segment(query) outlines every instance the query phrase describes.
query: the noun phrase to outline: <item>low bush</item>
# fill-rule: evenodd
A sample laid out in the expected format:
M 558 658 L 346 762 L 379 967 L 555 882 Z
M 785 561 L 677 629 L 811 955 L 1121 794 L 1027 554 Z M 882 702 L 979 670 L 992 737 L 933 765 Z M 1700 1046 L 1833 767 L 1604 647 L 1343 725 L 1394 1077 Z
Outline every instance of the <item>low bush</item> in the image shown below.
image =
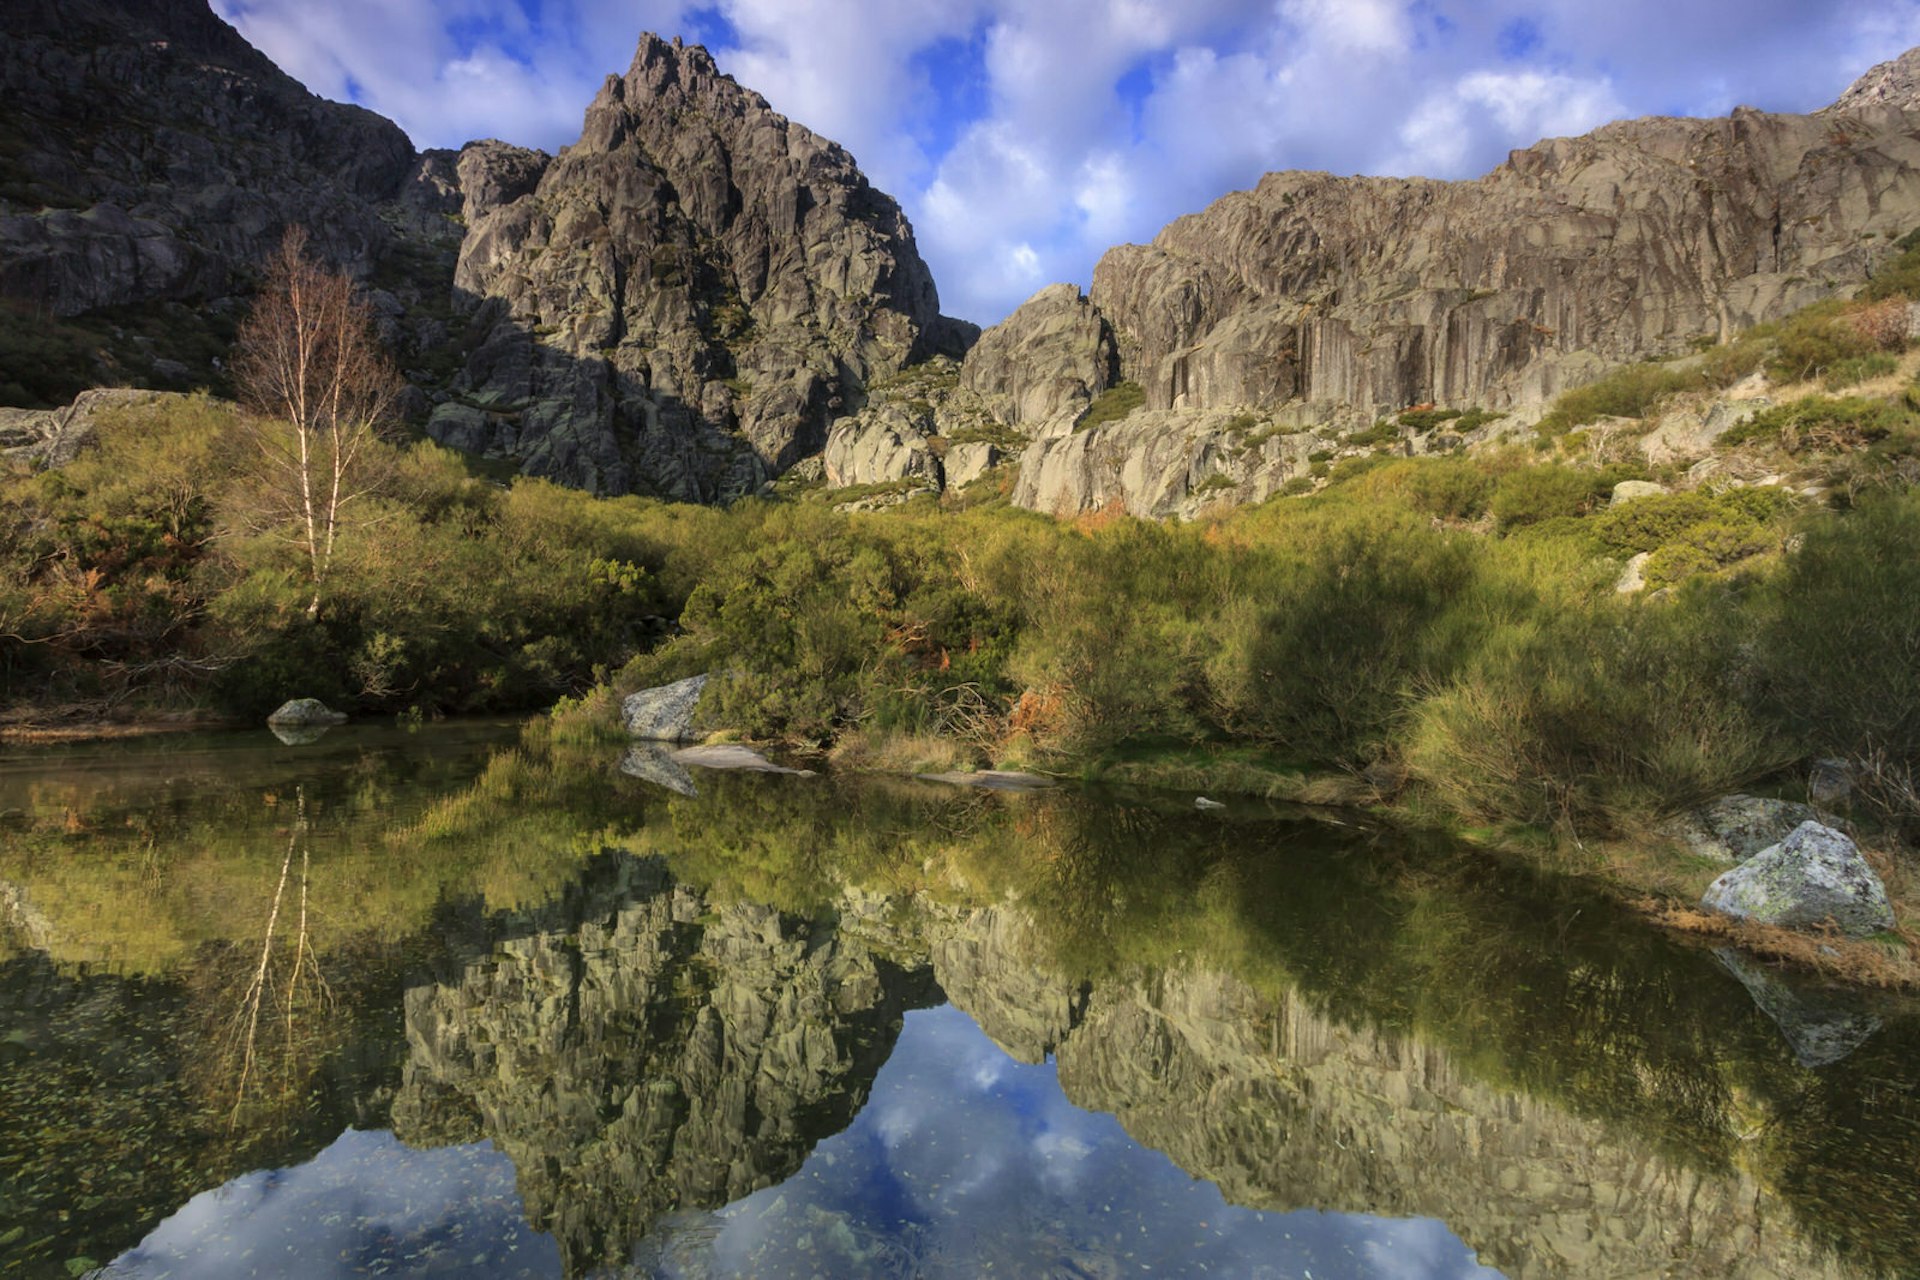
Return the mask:
M 1136 383 L 1125 381 L 1108 388 L 1095 397 L 1085 412 L 1075 424 L 1075 430 L 1085 430 L 1124 418 L 1145 404 L 1144 389 Z

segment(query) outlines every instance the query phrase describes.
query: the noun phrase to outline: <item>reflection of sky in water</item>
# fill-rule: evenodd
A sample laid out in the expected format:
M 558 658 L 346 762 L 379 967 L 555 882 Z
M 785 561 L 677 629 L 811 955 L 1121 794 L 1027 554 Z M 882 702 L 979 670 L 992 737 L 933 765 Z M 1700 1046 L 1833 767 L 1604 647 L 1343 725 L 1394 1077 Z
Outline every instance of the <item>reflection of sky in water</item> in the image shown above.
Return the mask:
M 1064 1098 L 1052 1067 L 1022 1065 L 1004 1056 L 963 1013 L 950 1007 L 908 1014 L 904 1032 L 853 1126 L 819 1145 L 795 1177 L 719 1211 L 676 1213 L 639 1249 L 640 1272 L 666 1276 L 1039 1275 L 1081 1277 L 1196 1275 L 1333 1279 L 1358 1277 L 1457 1278 L 1494 1276 L 1441 1223 L 1310 1212 L 1264 1213 L 1228 1206 L 1213 1184 L 1193 1179 L 1165 1157 L 1132 1142 L 1114 1117 L 1079 1110 Z M 487 1145 L 412 1152 L 387 1135 L 349 1132 L 305 1166 L 246 1176 L 192 1201 L 114 1265 L 114 1276 L 196 1276 L 411 1274 L 554 1275 L 560 1266 L 553 1242 L 523 1225 L 509 1162 Z

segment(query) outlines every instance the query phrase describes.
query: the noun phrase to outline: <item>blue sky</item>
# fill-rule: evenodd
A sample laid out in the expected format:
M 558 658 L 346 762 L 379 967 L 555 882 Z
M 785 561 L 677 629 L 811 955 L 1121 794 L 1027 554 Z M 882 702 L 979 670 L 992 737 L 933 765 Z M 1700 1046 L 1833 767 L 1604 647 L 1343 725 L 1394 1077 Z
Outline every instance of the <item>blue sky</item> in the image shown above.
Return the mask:
M 723 70 L 766 96 L 777 109 L 848 146 L 872 180 L 906 207 L 950 313 L 990 324 L 1048 282 L 1087 283 L 1100 252 L 1114 243 L 1148 240 L 1167 221 L 1278 168 L 1463 178 L 1485 172 L 1515 148 L 1629 115 L 1721 115 L 1737 104 L 1800 112 L 1829 103 L 1859 72 L 1920 42 L 1919 0 L 1109 0 L 214 0 L 214 8 L 291 73 L 324 96 L 360 102 L 397 120 L 420 146 L 452 146 L 487 135 L 553 150 L 576 138 L 585 106 L 606 74 L 624 71 L 642 29 L 707 43 Z

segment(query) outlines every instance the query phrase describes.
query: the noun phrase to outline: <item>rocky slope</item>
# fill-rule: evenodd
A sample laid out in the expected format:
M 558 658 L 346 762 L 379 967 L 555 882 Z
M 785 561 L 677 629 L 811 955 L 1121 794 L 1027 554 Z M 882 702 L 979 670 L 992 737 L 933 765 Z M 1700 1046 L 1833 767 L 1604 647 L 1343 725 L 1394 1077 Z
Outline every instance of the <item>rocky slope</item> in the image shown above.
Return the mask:
M 844 150 L 774 113 L 763 99 L 720 74 L 705 50 L 646 36 L 625 77 L 610 77 L 588 111 L 580 140 L 551 162 L 526 194 L 502 192 L 498 204 L 470 197 L 456 284 L 482 336 L 449 401 L 434 411 L 429 430 L 451 445 L 515 458 L 525 470 L 604 492 L 639 491 L 692 500 L 713 500 L 751 491 L 801 458 L 822 452 L 831 422 L 857 407 L 867 383 L 945 348 L 957 353 L 967 328 L 940 318 L 933 281 L 897 203 L 871 187 Z
M 1315 428 L 1326 438 L 1416 404 L 1506 411 L 1512 424 L 1531 420 L 1553 396 L 1617 363 L 1677 353 L 1785 314 L 1864 281 L 1898 237 L 1920 224 L 1920 114 L 1911 114 L 1914 55 L 1873 70 L 1829 111 L 1803 118 L 1741 109 L 1721 120 L 1648 119 L 1612 124 L 1580 138 L 1543 141 L 1477 181 L 1450 182 L 1277 173 L 1165 228 L 1151 244 L 1113 248 L 1096 268 L 1086 322 L 1111 329 L 1118 355 L 1046 341 L 1064 297 L 1056 285 L 983 337 L 962 376 L 999 417 L 1036 441 L 1022 457 L 1021 504 L 1070 514 L 1118 499 L 1138 514 L 1191 513 L 1213 475 L 1216 494 L 1259 498 L 1306 468 L 1259 452 L 1245 466 L 1216 467 L 1213 458 L 1239 450 L 1251 428 L 1271 435 Z M 1091 441 L 1072 435 L 1085 399 L 1062 400 L 1044 422 L 1015 407 L 1035 384 L 1101 387 L 1117 379 L 1138 384 L 1145 410 L 1171 416 L 1099 427 Z M 1224 430 L 1220 414 L 1244 417 L 1239 432 Z M 1025 354 L 1013 364 L 992 355 L 1012 348 Z

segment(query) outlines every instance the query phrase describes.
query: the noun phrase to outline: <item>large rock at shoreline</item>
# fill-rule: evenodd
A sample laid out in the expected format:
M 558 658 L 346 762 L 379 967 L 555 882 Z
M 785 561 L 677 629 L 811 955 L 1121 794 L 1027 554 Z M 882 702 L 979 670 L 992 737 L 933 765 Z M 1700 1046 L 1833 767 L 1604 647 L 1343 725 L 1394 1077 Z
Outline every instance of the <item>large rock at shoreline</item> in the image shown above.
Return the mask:
M 684 741 L 695 737 L 693 722 L 701 694 L 709 678 L 705 673 L 666 685 L 644 690 L 626 696 L 622 704 L 622 719 L 627 732 L 634 737 L 657 741 Z
M 1702 907 L 1742 920 L 1796 929 L 1816 929 L 1830 922 L 1847 936 L 1864 937 L 1893 927 L 1894 916 L 1882 882 L 1847 835 L 1810 820 L 1802 824 L 1780 844 L 1759 853 L 1713 882 L 1702 899 Z
M 348 718 L 345 714 L 335 711 L 319 700 L 312 698 L 299 698 L 284 703 L 267 717 L 267 722 L 270 726 L 294 728 L 305 727 L 330 726 L 345 723 Z

